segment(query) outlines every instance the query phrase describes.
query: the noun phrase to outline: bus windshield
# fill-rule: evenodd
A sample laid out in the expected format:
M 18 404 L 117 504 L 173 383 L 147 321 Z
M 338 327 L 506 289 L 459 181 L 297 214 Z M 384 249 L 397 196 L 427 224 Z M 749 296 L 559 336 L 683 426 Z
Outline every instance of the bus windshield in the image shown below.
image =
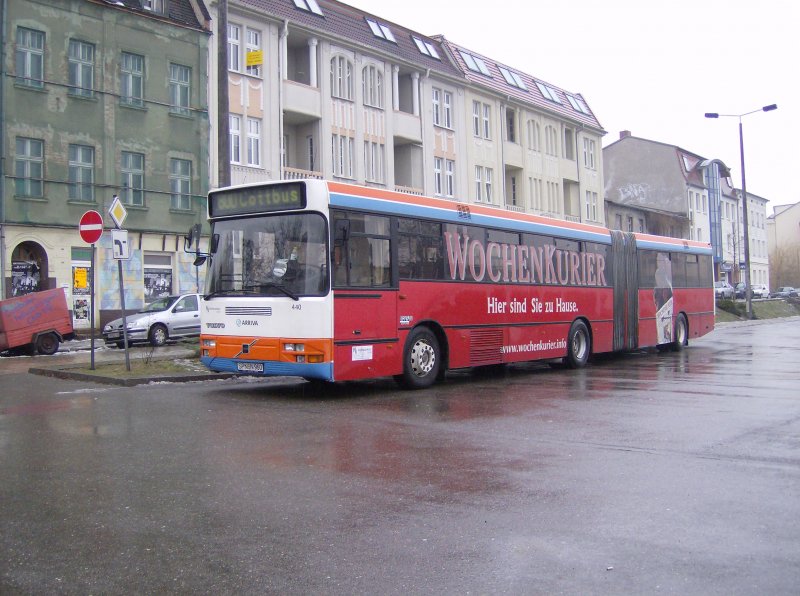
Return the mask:
M 218 238 L 215 252 L 212 256 L 207 278 L 206 297 L 217 295 L 240 295 L 287 296 L 295 300 L 302 296 L 321 296 L 327 294 L 329 287 L 327 229 L 324 217 L 320 213 L 300 213 L 271 215 L 216 221 L 213 225 L 212 234 Z

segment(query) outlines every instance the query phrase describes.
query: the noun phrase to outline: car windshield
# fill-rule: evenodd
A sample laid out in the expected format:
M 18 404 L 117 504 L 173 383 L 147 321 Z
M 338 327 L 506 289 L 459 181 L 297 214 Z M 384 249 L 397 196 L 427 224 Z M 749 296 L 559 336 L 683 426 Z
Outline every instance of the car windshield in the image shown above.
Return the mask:
M 289 297 L 296 300 L 300 296 L 321 296 L 327 294 L 329 288 L 327 227 L 324 217 L 318 213 L 295 213 L 216 221 L 211 232 L 218 238 L 216 252 L 212 256 L 206 287 L 207 296 L 218 294 L 257 295 Z
M 146 307 L 139 311 L 140 313 L 155 312 L 159 312 L 164 311 L 171 307 L 175 302 L 178 298 L 178 296 L 168 296 L 166 297 L 160 298 L 149 304 Z

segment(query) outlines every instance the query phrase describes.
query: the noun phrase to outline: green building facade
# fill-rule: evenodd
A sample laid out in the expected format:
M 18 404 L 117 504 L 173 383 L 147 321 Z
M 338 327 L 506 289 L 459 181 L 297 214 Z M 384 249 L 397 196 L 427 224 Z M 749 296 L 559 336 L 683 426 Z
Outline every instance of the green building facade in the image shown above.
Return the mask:
M 2 130 L 2 175 L 0 179 L 0 279 L 2 297 L 62 286 L 72 308 L 76 328 L 88 327 L 93 307 L 97 326 L 120 313 L 120 302 L 117 263 L 113 255 L 110 230 L 115 226 L 107 211 L 117 195 L 128 213 L 122 227 L 128 231 L 130 259 L 122 260 L 126 309 L 135 309 L 163 294 L 196 291 L 203 281 L 183 248 L 183 238 L 191 226 L 205 221 L 209 173 L 209 131 L 207 67 L 211 17 L 200 0 L 2 0 L 2 63 L 0 119 Z M 95 246 L 94 272 L 90 271 L 93 247 L 82 240 L 77 227 L 82 216 L 91 209 L 103 215 L 105 232 Z M 90 287 L 94 279 L 94 305 Z

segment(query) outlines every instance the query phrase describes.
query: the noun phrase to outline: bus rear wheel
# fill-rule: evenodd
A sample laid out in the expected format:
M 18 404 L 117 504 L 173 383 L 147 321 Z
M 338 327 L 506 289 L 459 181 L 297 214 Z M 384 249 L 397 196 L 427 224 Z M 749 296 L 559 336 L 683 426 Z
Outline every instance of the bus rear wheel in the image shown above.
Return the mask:
M 678 316 L 675 322 L 674 335 L 674 340 L 671 346 L 672 350 L 678 352 L 683 350 L 688 344 L 688 323 L 685 316 L 682 312 Z
M 563 362 L 570 368 L 576 369 L 584 367 L 588 362 L 591 351 L 591 337 L 588 328 L 584 322 L 580 320 L 576 320 L 572 324 L 570 328 L 567 340 L 567 355 Z
M 403 373 L 398 379 L 404 387 L 411 389 L 421 389 L 429 387 L 437 380 L 441 366 L 441 353 L 439 343 L 435 335 L 428 328 L 417 328 L 409 335 L 404 348 L 403 365 Z

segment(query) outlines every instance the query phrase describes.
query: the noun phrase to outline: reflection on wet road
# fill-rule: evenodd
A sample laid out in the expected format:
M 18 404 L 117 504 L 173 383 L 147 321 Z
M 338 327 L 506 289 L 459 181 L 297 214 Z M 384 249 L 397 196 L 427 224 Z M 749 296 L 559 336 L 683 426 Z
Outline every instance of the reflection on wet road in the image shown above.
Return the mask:
M 696 593 L 700 594 L 791 593 L 800 582 L 800 401 L 796 387 L 800 319 L 722 327 L 683 353 L 637 353 L 597 360 L 579 372 L 534 365 L 451 373 L 445 383 L 420 392 L 399 391 L 390 379 L 321 387 L 292 379 L 223 381 L 116 388 L 16 374 L 0 375 L 0 499 L 0 592 L 385 593 Z

